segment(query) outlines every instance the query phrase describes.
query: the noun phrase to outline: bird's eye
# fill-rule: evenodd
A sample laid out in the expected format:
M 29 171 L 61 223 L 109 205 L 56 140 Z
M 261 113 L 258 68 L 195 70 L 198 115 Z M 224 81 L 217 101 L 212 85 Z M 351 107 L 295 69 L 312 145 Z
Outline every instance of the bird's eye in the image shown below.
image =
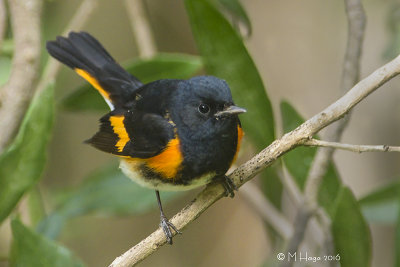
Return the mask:
M 206 104 L 203 103 L 199 105 L 198 109 L 200 113 L 205 114 L 209 113 L 210 109 L 210 107 Z

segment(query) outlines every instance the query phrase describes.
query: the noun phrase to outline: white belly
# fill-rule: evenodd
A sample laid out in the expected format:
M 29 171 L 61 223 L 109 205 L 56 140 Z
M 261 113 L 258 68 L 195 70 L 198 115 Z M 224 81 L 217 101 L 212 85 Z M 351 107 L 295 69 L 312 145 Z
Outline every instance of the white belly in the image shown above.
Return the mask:
M 170 182 L 165 182 L 159 179 L 155 179 L 145 178 L 140 170 L 140 165 L 143 163 L 139 161 L 129 161 L 122 159 L 120 162 L 120 168 L 125 175 L 140 185 L 149 188 L 164 191 L 184 191 L 193 189 L 201 186 L 210 183 L 215 176 L 215 172 L 211 172 L 198 177 L 191 180 L 189 184 L 182 185 L 169 183 Z

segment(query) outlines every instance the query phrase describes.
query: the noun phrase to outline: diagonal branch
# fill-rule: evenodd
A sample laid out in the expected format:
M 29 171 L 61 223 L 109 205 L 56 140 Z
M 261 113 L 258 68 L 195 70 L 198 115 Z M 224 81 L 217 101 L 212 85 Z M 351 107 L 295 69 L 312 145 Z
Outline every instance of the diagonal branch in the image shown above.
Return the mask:
M 266 148 L 247 162 L 233 171 L 230 177 L 238 188 L 271 164 L 281 156 L 289 151 L 311 139 L 313 135 L 328 125 L 343 117 L 346 114 L 356 105 L 370 94 L 389 80 L 400 73 L 400 55 L 398 57 L 377 70 L 360 82 L 341 98 L 313 117 L 305 122 L 294 130 L 286 134 L 280 139 L 276 140 Z M 184 229 L 187 225 L 198 217 L 215 202 L 224 196 L 224 188 L 219 184 L 210 184 L 201 192 L 197 196 L 193 201 L 184 208 L 170 220 L 179 230 Z M 116 258 L 110 266 L 131 266 L 140 262 L 157 250 L 167 242 L 163 232 L 160 228 L 119 257 Z

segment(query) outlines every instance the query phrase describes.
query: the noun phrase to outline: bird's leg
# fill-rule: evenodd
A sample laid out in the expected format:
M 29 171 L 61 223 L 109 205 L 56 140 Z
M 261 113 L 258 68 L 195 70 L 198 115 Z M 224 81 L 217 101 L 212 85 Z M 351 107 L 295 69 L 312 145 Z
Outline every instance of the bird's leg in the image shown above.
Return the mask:
M 225 175 L 221 175 L 223 176 L 218 176 L 214 179 L 217 181 L 221 183 L 225 190 L 225 196 L 230 196 L 232 199 L 235 195 L 234 191 L 235 191 L 239 190 L 238 189 L 231 179 L 227 176 Z
M 172 245 L 173 242 L 172 241 L 173 234 L 171 230 L 171 229 L 177 233 L 180 234 L 182 233 L 170 222 L 168 220 L 163 211 L 162 205 L 161 202 L 160 195 L 158 190 L 155 190 L 156 195 L 159 208 L 160 212 L 160 225 L 163 230 L 166 237 L 168 243 Z

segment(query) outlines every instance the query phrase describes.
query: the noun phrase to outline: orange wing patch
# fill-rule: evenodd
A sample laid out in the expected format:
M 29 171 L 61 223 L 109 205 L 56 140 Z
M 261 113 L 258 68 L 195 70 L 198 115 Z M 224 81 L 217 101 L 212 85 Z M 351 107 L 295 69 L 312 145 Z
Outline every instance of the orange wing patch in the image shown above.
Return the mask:
M 165 149 L 159 154 L 151 158 L 146 159 L 147 165 L 151 168 L 156 172 L 162 174 L 165 178 L 169 179 L 173 179 L 176 175 L 178 171 L 183 160 L 182 154 L 180 150 L 180 142 L 178 136 L 174 139 L 170 140 Z
M 103 89 L 96 79 L 92 76 L 86 71 L 82 69 L 76 68 L 75 67 L 75 72 L 89 82 L 94 88 L 98 90 L 101 95 L 106 99 L 110 101 L 111 101 L 109 93 Z
M 118 135 L 119 139 L 116 145 L 114 145 L 118 148 L 118 152 L 122 152 L 126 144 L 130 139 L 128 134 L 125 128 L 125 126 L 123 122 L 125 118 L 124 116 L 110 116 L 110 122 L 114 132 L 115 133 Z

